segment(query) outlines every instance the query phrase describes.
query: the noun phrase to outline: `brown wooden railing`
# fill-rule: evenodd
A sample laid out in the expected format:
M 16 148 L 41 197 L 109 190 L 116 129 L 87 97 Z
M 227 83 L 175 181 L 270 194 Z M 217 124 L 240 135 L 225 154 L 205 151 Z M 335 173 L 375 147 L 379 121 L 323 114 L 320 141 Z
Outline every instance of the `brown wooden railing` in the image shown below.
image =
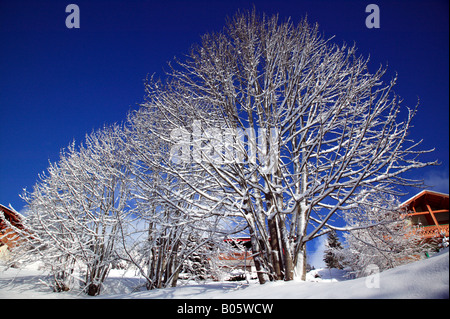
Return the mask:
M 419 226 L 417 229 L 417 233 L 426 238 L 430 238 L 442 236 L 444 233 L 448 238 L 449 234 L 449 225 L 447 224 L 448 225 L 444 225 L 434 226 L 436 225 L 430 226 Z

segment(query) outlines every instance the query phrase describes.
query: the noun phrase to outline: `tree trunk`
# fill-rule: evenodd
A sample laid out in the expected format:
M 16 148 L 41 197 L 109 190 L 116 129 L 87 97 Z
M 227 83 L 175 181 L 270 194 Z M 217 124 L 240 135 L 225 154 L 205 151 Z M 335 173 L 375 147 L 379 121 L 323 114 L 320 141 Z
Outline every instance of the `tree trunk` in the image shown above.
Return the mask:
M 96 296 L 100 294 L 100 284 L 90 283 L 88 286 L 87 294 L 90 296 Z
M 280 227 L 280 231 L 281 245 L 282 246 L 284 261 L 283 259 L 284 265 L 284 279 L 285 281 L 289 281 L 294 279 L 294 264 L 292 256 L 290 244 L 290 240 L 287 229 L 286 228 L 285 223 L 282 219 L 279 223 Z
M 279 280 L 283 279 L 282 269 L 283 269 L 282 261 L 280 255 L 280 251 L 278 235 L 278 227 L 277 223 L 276 218 L 268 219 L 268 223 L 270 235 L 271 256 L 274 272 L 273 276 L 275 280 Z
M 269 278 L 267 274 L 267 270 L 265 266 L 263 255 L 264 252 L 261 250 L 259 240 L 256 232 L 255 225 L 255 221 L 251 213 L 246 215 L 249 228 L 253 258 L 253 259 L 257 273 L 257 276 L 260 284 L 263 284 L 269 280 Z
M 266 272 L 267 270 L 263 267 L 262 254 L 258 243 L 258 239 L 253 235 L 251 235 L 251 242 L 254 262 L 257 273 L 257 276 L 260 284 L 263 284 L 268 281 L 268 278 Z
M 295 268 L 294 272 L 297 279 L 304 281 L 306 280 L 306 245 L 303 243 L 300 248 L 295 259 Z
M 172 281 L 171 283 L 171 287 L 175 287 L 177 286 L 177 282 L 179 277 L 179 275 L 181 268 L 178 268 L 173 275 Z

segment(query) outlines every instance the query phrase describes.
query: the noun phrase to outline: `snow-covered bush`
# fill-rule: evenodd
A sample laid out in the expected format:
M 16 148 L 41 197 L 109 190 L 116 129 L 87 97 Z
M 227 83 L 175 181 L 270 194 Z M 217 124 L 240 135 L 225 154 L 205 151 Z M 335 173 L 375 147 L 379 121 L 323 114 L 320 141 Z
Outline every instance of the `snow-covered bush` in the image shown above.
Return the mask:
M 124 146 L 120 141 L 120 127 L 106 127 L 87 136 L 85 142 L 77 148 L 73 142 L 66 150 L 61 152 L 60 161 L 50 164 L 46 174 L 42 175 L 32 192 L 24 192 L 23 199 L 28 203 L 28 213 L 25 220 L 30 245 L 26 251 L 29 256 L 39 257 L 53 275 L 54 281 L 53 287 L 57 291 L 66 291 L 72 287 L 76 278 L 81 279 L 84 288 L 89 295 L 98 295 L 112 264 L 117 259 L 115 248 L 120 236 L 120 227 L 128 213 L 128 168 Z M 77 264 L 84 274 L 84 279 L 80 278 L 79 272 L 75 270 Z
M 351 268 L 356 277 L 364 276 L 368 268 L 372 265 L 376 265 L 380 271 L 398 266 L 421 258 L 428 246 L 420 235 L 418 235 L 407 216 L 406 212 L 399 209 L 400 203 L 395 197 L 376 194 L 366 193 L 362 191 L 357 198 L 359 205 L 353 210 L 346 212 L 345 217 L 347 223 L 353 230 L 344 234 L 345 239 L 348 246 L 345 250 L 345 264 Z

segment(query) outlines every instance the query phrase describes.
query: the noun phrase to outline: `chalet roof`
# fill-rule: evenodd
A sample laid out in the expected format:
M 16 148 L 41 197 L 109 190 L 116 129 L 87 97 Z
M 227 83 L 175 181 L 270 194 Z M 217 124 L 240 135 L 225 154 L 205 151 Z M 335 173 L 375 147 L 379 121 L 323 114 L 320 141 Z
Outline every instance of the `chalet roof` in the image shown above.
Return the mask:
M 448 208 L 449 196 L 449 194 L 442 193 L 428 190 L 424 190 L 419 193 L 413 196 L 401 204 L 400 207 L 410 207 L 419 201 L 425 199 L 429 202 L 437 202 L 441 204 L 442 205 L 445 201 Z
M 0 211 L 2 211 L 9 220 L 15 223 L 20 224 L 23 217 L 20 213 L 16 211 L 11 207 L 9 208 L 1 204 L 0 205 Z

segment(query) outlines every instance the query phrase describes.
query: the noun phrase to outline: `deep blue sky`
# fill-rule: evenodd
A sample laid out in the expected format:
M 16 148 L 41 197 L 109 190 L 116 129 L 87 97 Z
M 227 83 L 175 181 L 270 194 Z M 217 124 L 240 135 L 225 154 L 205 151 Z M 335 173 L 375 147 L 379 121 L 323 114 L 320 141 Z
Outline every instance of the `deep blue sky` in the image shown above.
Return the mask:
M 0 203 L 22 210 L 24 204 L 18 196 L 25 187 L 30 190 L 50 161 L 57 161 L 60 151 L 73 140 L 82 141 L 86 133 L 98 128 L 104 124 L 123 121 L 128 111 L 142 101 L 144 95 L 143 80 L 148 73 L 162 76 L 168 61 L 187 52 L 191 44 L 198 42 L 203 33 L 221 30 L 227 16 L 231 16 L 239 9 L 251 9 L 254 3 L 257 10 L 268 14 L 279 13 L 282 18 L 291 17 L 295 23 L 307 14 L 310 21 L 319 23 L 321 31 L 327 36 L 336 35 L 335 42 L 356 43 L 360 53 L 371 56 L 371 66 L 374 71 L 381 63 L 390 65 L 386 81 L 397 71 L 399 76 L 396 92 L 403 97 L 405 105 L 414 106 L 419 96 L 421 104 L 411 136 L 415 140 L 424 139 L 422 148 L 436 148 L 435 153 L 423 157 L 424 160 L 439 160 L 443 165 L 417 171 L 413 175 L 435 185 L 434 190 L 448 192 L 449 106 L 449 31 L 448 0 L 436 1 L 338 1 L 334 0 L 252 1 L 95 1 L 63 0 L 41 1 L 0 0 Z M 381 29 L 369 29 L 365 27 L 366 6 L 371 3 L 378 4 L 381 14 Z M 80 9 L 80 29 L 66 29 L 66 5 L 76 3 Z

